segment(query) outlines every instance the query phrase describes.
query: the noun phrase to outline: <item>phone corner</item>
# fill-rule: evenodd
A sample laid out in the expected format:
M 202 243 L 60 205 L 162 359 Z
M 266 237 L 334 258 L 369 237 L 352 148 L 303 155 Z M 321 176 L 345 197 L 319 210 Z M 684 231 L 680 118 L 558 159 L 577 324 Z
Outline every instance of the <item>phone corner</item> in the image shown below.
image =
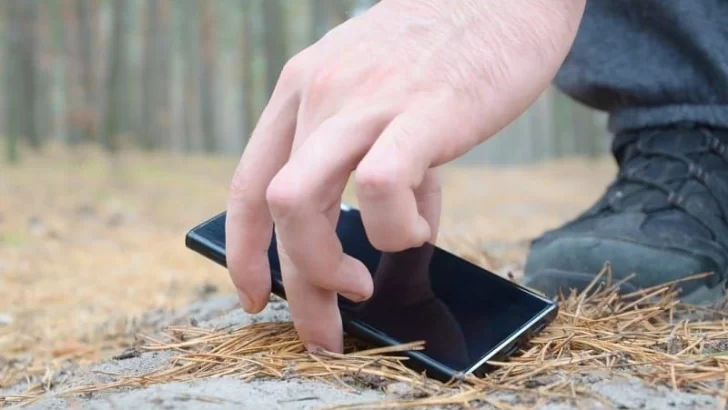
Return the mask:
M 549 304 L 549 310 L 545 317 L 546 322 L 550 323 L 554 321 L 558 316 L 561 308 L 558 302 L 552 300 Z
M 187 231 L 184 236 L 184 244 L 187 249 L 193 249 L 194 247 L 196 231 L 196 228 L 192 228 Z
M 486 377 L 497 368 L 489 362 L 492 360 L 496 361 L 502 358 L 496 356 L 490 360 L 475 365 L 466 371 L 461 373 L 463 374 L 455 377 L 460 377 L 464 380 L 470 378 L 474 378 L 481 379 Z

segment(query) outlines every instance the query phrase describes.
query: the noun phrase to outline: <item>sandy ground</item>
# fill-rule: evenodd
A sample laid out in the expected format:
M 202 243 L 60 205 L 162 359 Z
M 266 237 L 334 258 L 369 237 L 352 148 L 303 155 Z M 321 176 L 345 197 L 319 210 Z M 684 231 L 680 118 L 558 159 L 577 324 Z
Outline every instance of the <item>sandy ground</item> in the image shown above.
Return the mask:
M 186 230 L 224 209 L 228 183 L 236 163 L 236 158 L 215 158 L 126 155 L 115 165 L 95 151 L 77 155 L 49 150 L 41 156 L 27 156 L 16 168 L 0 162 L 0 357 L 16 360 L 21 369 L 8 377 L 0 360 L 0 387 L 25 373 L 44 374 L 46 365 L 55 366 L 66 360 L 99 360 L 124 347 L 139 329 L 137 317 L 151 310 L 177 308 L 209 292 L 233 292 L 229 277 L 216 266 L 183 246 Z M 448 166 L 443 169 L 444 198 L 439 245 L 503 275 L 510 272 L 517 276 L 531 238 L 573 216 L 593 202 L 614 174 L 614 165 L 609 158 L 567 160 L 518 168 L 489 168 L 473 166 Z M 356 206 L 356 199 L 349 186 L 344 199 Z
M 153 332 L 171 324 L 196 320 L 200 326 L 242 325 L 252 321 L 287 320 L 285 307 L 273 305 L 254 319 L 239 311 L 226 271 L 184 248 L 183 239 L 186 230 L 224 208 L 228 180 L 235 164 L 235 158 L 218 159 L 129 156 L 115 169 L 96 153 L 75 157 L 51 152 L 40 158 L 31 158 L 15 169 L 0 164 L 0 397 L 20 393 L 30 384 L 44 381 L 51 392 L 28 407 L 35 409 L 96 408 L 233 409 L 303 409 L 395 399 L 407 394 L 406 387 L 394 385 L 376 389 L 362 387 L 352 392 L 333 384 L 295 379 L 244 383 L 232 377 L 150 386 L 141 389 L 98 393 L 71 398 L 55 397 L 70 387 L 114 379 L 106 373 L 137 374 L 165 365 L 174 352 L 147 353 L 124 360 L 112 358 L 132 344 L 138 332 Z M 578 214 L 601 194 L 615 172 L 610 158 L 568 160 L 519 168 L 447 167 L 444 171 L 444 199 L 440 245 L 498 273 L 519 275 L 530 239 Z M 576 376 L 556 373 L 548 377 L 580 381 L 625 409 L 718 408 L 719 398 L 670 391 L 666 388 L 649 386 L 636 379 L 608 378 L 598 374 Z M 511 405 L 532 405 L 516 395 L 501 392 L 492 398 Z M 561 403 L 546 408 L 578 408 L 577 404 Z M 357 205 L 350 188 L 345 200 Z M 587 403 L 585 408 L 598 408 L 598 403 Z
M 117 379 L 112 375 L 139 376 L 166 365 L 175 353 L 168 351 L 156 352 L 145 352 L 136 357 L 108 360 L 85 369 L 69 368 L 58 374 L 53 381 L 56 385 L 52 393 L 25 408 L 37 410 L 66 409 L 109 409 L 154 408 L 175 410 L 194 409 L 312 409 L 359 404 L 365 408 L 374 404 L 380 405 L 406 397 L 410 392 L 406 384 L 392 383 L 377 389 L 354 385 L 355 389 L 347 389 L 333 383 L 297 379 L 244 382 L 233 376 L 206 379 L 189 382 L 175 382 L 134 389 L 124 389 L 67 397 L 60 394 L 66 389 L 89 384 L 101 384 Z M 621 409 L 719 409 L 719 398 L 704 395 L 676 392 L 664 387 L 650 386 L 631 376 L 617 377 L 596 373 L 575 375 L 554 373 L 544 383 L 560 378 L 576 380 L 589 386 L 592 391 L 611 401 L 614 407 Z M 275 302 L 259 315 L 251 316 L 241 311 L 234 296 L 220 295 L 205 298 L 171 314 L 150 314 L 145 318 L 161 327 L 175 322 L 194 320 L 201 327 L 219 328 L 230 325 L 241 326 L 257 321 L 286 321 L 288 317 L 284 301 Z M 588 401 L 573 403 L 560 401 L 551 403 L 545 402 L 536 407 L 546 409 L 600 409 L 609 407 L 597 401 Z M 531 407 L 534 403 L 512 393 L 498 392 L 487 398 L 501 405 L 507 404 L 517 408 Z M 27 386 L 21 384 L 10 389 L 0 390 L 0 395 L 19 393 Z M 486 402 L 474 403 L 475 408 L 498 408 Z M 433 406 L 428 408 L 457 408 Z

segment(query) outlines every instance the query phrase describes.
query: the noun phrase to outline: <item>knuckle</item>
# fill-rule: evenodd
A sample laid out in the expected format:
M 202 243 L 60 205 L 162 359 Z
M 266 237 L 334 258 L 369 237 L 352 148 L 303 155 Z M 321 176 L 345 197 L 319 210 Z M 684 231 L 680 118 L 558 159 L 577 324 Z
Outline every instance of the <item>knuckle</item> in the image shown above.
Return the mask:
M 367 237 L 371 244 L 377 249 L 383 252 L 397 252 L 405 250 L 417 245 L 419 240 L 416 236 L 416 232 L 408 227 L 399 216 L 383 215 L 373 218 L 369 215 L 363 214 L 364 223 Z
M 229 186 L 229 192 L 232 199 L 240 199 L 244 200 L 250 198 L 252 191 L 251 186 L 248 180 L 243 176 L 239 168 L 235 172 Z
M 278 218 L 290 215 L 300 206 L 304 199 L 301 191 L 296 184 L 289 182 L 285 177 L 277 176 L 270 184 L 266 191 L 266 201 L 273 216 Z
M 253 180 L 243 175 L 239 166 L 233 176 L 229 185 L 228 194 L 228 208 L 235 207 L 238 211 L 247 212 L 265 205 L 260 189 L 256 188 Z
M 435 199 L 443 197 L 443 191 L 440 176 L 435 174 L 429 173 L 424 179 L 423 183 L 415 189 L 415 193 L 418 202 L 424 202 L 430 199 L 435 198 Z
M 321 65 L 313 75 L 309 78 L 305 88 L 305 97 L 309 104 L 316 105 L 322 104 L 333 97 L 338 91 L 346 88 L 344 75 L 341 73 L 347 68 L 340 68 L 333 62 L 326 62 L 326 64 Z
M 299 84 L 303 73 L 307 70 L 310 61 L 305 50 L 304 50 L 290 58 L 284 65 L 279 75 L 278 86 L 284 88 L 289 88 Z
M 366 166 L 357 170 L 355 177 L 355 184 L 357 189 L 358 195 L 368 198 L 376 198 L 388 196 L 394 192 L 400 185 L 399 179 L 397 173 Z
M 317 91 L 330 89 L 333 85 L 337 83 L 339 75 L 338 71 L 333 69 L 330 64 L 321 67 L 312 77 L 308 86 L 309 90 Z

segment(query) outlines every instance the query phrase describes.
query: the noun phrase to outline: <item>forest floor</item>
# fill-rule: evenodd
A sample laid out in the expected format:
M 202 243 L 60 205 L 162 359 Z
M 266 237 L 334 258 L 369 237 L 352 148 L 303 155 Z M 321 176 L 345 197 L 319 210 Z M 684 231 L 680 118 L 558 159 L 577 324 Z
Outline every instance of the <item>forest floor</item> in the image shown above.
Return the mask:
M 115 161 L 92 149 L 72 153 L 52 148 L 39 155 L 27 155 L 18 166 L 0 165 L 0 405 L 24 404 L 43 409 L 60 407 L 99 408 L 155 407 L 160 408 L 241 408 L 241 402 L 252 408 L 305 408 L 381 401 L 393 397 L 432 401 L 431 405 L 453 403 L 506 408 L 525 405 L 513 391 L 504 390 L 483 397 L 484 385 L 465 390 L 438 403 L 434 392 L 415 394 L 394 382 L 382 387 L 372 382 L 353 392 L 336 384 L 342 377 L 326 378 L 323 372 L 308 378 L 266 367 L 267 377 L 250 377 L 244 383 L 235 368 L 212 379 L 146 376 L 114 386 L 114 374 L 142 376 L 166 365 L 171 356 L 190 354 L 183 346 L 199 344 L 203 351 L 211 351 L 210 329 L 231 326 L 245 333 L 261 323 L 275 322 L 288 327 L 284 302 L 276 300 L 257 318 L 243 314 L 237 306 L 226 271 L 185 248 L 184 236 L 189 228 L 224 209 L 228 183 L 237 159 L 143 154 L 127 154 Z M 576 215 L 599 196 L 616 171 L 610 158 L 563 160 L 524 167 L 498 168 L 447 165 L 444 170 L 444 199 L 440 245 L 498 273 L 518 278 L 530 239 Z M 549 386 L 543 393 L 552 398 L 571 392 L 566 406 L 577 406 L 575 399 L 584 384 L 592 386 L 587 398 L 598 394 L 625 408 L 658 408 L 662 405 L 696 408 L 724 406 L 726 397 L 709 387 L 728 376 L 728 362 L 718 357 L 698 364 L 698 386 L 681 374 L 694 374 L 681 368 L 682 356 L 703 348 L 708 339 L 686 325 L 681 351 L 670 353 L 673 376 L 663 385 L 652 385 L 656 377 L 616 379 L 588 372 L 563 380 L 565 368 L 533 372 L 537 377 L 562 377 L 533 386 Z M 711 317 L 711 338 L 726 340 L 726 324 Z M 171 339 L 146 338 L 142 335 L 158 335 L 169 326 L 178 326 Z M 64 398 L 53 395 L 86 384 L 82 394 Z M 413 381 L 400 372 L 389 381 Z M 349 188 L 344 199 L 357 205 Z M 144 350 L 145 343 L 158 344 L 156 349 Z M 166 345 L 171 340 L 190 342 Z M 115 386 L 121 389 L 98 393 Z M 279 356 L 270 363 L 282 363 Z

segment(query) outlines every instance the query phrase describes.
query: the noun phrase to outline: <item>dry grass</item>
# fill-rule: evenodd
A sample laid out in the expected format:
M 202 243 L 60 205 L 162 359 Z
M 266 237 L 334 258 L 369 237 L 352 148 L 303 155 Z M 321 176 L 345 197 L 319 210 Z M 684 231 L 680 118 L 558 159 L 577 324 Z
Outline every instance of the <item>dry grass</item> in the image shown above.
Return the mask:
M 184 247 L 183 237 L 187 229 L 224 208 L 228 182 L 236 162 L 236 157 L 203 157 L 126 153 L 115 163 L 95 149 L 79 149 L 76 153 L 50 146 L 42 153 L 25 155 L 21 164 L 13 167 L 0 160 L 0 318 L 0 374 L 0 389 L 28 377 L 43 377 L 68 363 L 87 364 L 108 358 L 133 343 L 135 335 L 158 327 L 140 321 L 147 311 L 170 310 L 187 304 L 211 290 L 227 293 L 234 291 L 225 271 Z M 525 240 L 579 212 L 599 195 L 615 169 L 610 159 L 586 160 L 576 159 L 516 168 L 445 167 L 441 245 L 472 261 L 502 274 L 512 270 L 516 276 L 525 252 Z M 345 200 L 356 203 L 348 189 Z
M 18 169 L 0 164 L 0 310 L 14 319 L 10 326 L 0 327 L 0 387 L 25 379 L 38 381 L 22 395 L 0 397 L 0 404 L 30 403 L 52 389 L 56 371 L 64 362 L 89 363 L 109 357 L 130 344 L 139 332 L 153 332 L 155 325 L 140 323 L 138 317 L 149 310 L 175 308 L 199 297 L 199 290 L 209 284 L 223 291 L 231 289 L 226 273 L 183 247 L 182 238 L 187 228 L 221 209 L 235 158 L 182 158 L 130 155 L 123 160 L 123 177 L 112 176 L 104 157 L 92 152 L 83 159 L 51 151 L 44 157 L 30 158 Z M 680 304 L 670 286 L 619 297 L 612 288 L 560 298 L 561 311 L 554 324 L 509 362 L 493 364 L 499 368 L 485 379 L 466 379 L 447 385 L 424 378 L 404 367 L 400 349 L 420 346 L 397 347 L 388 351 L 368 349 L 349 340 L 347 355 L 307 354 L 289 323 L 267 323 L 232 329 L 169 328 L 163 335 L 146 338 L 140 350 L 173 350 L 178 353 L 171 365 L 141 377 L 120 379 L 113 384 L 88 386 L 64 393 L 70 394 L 224 375 L 247 379 L 300 377 L 321 380 L 349 389 L 388 386 L 390 382 L 402 382 L 412 387 L 402 400 L 386 406 L 403 408 L 486 402 L 497 408 L 512 408 L 514 404 L 496 401 L 490 393 L 508 390 L 531 398 L 535 408 L 544 400 L 600 399 L 579 383 L 578 373 L 594 370 L 637 375 L 644 380 L 682 390 L 705 392 L 728 398 L 728 355 L 716 355 L 728 345 L 728 326 L 723 313 Z M 449 168 L 445 176 L 445 198 L 441 246 L 499 273 L 518 268 L 526 250 L 522 242 L 576 214 L 596 198 L 613 173 L 613 165 L 608 161 L 568 161 L 516 169 Z M 549 376 L 559 374 L 570 376 L 567 380 Z
M 578 375 L 590 371 L 603 371 L 635 375 L 646 382 L 666 385 L 676 389 L 721 396 L 724 406 L 728 397 L 728 357 L 719 351 L 728 341 L 728 313 L 703 307 L 685 305 L 680 302 L 673 283 L 625 295 L 617 294 L 618 283 L 612 283 L 608 265 L 588 290 L 560 297 L 560 313 L 553 324 L 510 361 L 490 363 L 498 368 L 483 379 L 468 377 L 448 383 L 436 382 L 412 371 L 404 365 L 406 357 L 397 354 L 405 350 L 422 348 L 421 344 L 372 349 L 348 339 L 344 355 L 326 353 L 312 354 L 305 351 L 290 323 L 261 323 L 234 329 L 210 329 L 190 327 L 173 327 L 157 338 L 148 337 L 138 349 L 144 351 L 165 350 L 178 352 L 168 366 L 139 377 L 122 377 L 110 384 L 85 386 L 63 392 L 69 395 L 176 381 L 195 380 L 208 377 L 231 376 L 244 380 L 300 378 L 320 380 L 348 389 L 383 387 L 392 382 L 407 383 L 411 392 L 401 400 L 338 408 L 404 408 L 485 403 L 499 409 L 515 408 L 512 404 L 493 399 L 492 392 L 507 391 L 519 394 L 521 400 L 530 396 L 532 405 L 537 407 L 547 400 L 565 400 L 577 403 L 587 399 L 605 401 L 579 382 Z M 12 397 L 0 397 L 0 403 L 32 401 L 43 393 L 43 387 L 37 386 L 24 394 Z M 548 376 L 556 374 L 572 376 L 566 379 L 549 380 Z

